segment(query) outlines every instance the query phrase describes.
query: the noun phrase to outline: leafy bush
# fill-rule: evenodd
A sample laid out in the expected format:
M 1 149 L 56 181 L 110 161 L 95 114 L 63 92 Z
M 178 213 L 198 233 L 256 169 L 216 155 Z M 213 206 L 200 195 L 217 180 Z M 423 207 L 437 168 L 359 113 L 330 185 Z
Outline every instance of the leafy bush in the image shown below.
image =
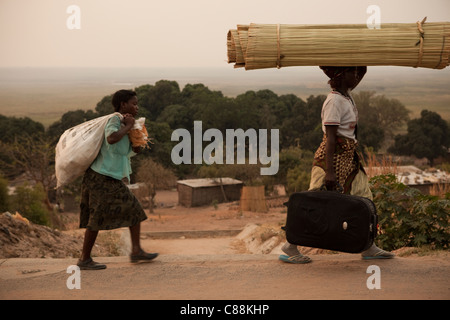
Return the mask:
M 282 150 L 280 154 L 280 173 L 284 175 L 288 192 L 295 192 L 304 191 L 308 190 L 310 182 L 312 163 L 313 163 L 314 153 L 310 151 L 303 150 L 299 147 L 290 147 L 290 148 Z
M 450 198 L 442 199 L 436 196 L 425 195 L 416 189 L 407 186 L 397 181 L 395 175 L 390 174 L 373 177 L 370 182 L 374 198 L 374 202 L 378 210 L 380 231 L 376 241 L 379 246 L 386 250 L 393 250 L 401 247 L 410 246 L 418 247 L 428 245 L 432 248 L 439 249 L 448 249 L 450 241 L 450 229 L 449 224 L 450 216 L 449 212 L 450 206 Z
M 306 169 L 300 165 L 288 170 L 287 177 L 287 190 L 290 192 L 297 192 L 304 191 L 308 190 L 310 184 L 311 172 Z
M 8 203 L 9 203 L 8 198 L 9 198 L 8 193 L 8 181 L 0 175 L 0 213 L 7 211 L 8 211 L 9 208 Z
M 17 187 L 14 194 L 11 197 L 11 201 L 10 208 L 13 212 L 17 211 L 24 217 L 34 223 L 48 226 L 50 223 L 50 218 L 49 213 L 44 204 L 45 194 L 44 188 L 39 184 L 32 187 L 25 183 L 24 185 Z

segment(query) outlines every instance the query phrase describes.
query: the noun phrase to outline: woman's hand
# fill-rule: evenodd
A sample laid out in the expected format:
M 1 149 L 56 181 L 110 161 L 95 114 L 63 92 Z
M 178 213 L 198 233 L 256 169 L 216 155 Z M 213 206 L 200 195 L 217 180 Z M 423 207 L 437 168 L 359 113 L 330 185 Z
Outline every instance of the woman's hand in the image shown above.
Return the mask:
M 133 127 L 133 126 L 135 122 L 135 118 L 130 114 L 128 113 L 123 115 L 123 119 L 122 121 L 125 125 L 126 126 L 131 127 L 129 128 Z
M 135 122 L 133 115 L 129 114 L 124 114 L 123 116 L 122 123 L 126 126 L 122 126 L 118 131 L 114 132 L 110 135 L 107 138 L 107 142 L 110 144 L 114 144 L 120 141 L 130 130 L 133 126 Z

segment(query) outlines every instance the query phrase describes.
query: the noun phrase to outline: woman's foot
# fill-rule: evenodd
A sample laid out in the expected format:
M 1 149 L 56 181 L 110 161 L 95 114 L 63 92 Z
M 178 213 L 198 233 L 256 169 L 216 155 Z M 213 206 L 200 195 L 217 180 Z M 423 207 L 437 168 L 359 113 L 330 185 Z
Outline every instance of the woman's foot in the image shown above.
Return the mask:
M 290 242 L 286 242 L 282 247 L 281 250 L 287 255 L 281 255 L 279 256 L 279 260 L 286 262 L 298 264 L 302 264 L 311 262 L 312 261 L 309 257 L 302 255 L 299 251 L 297 246 L 289 243 Z
M 134 263 L 141 261 L 150 261 L 154 259 L 158 256 L 158 253 L 147 253 L 142 250 L 140 250 L 140 252 L 136 254 L 131 254 L 130 256 L 130 260 L 133 264 Z
M 78 260 L 77 266 L 81 269 L 79 270 L 97 270 L 106 269 L 106 265 L 105 264 L 101 264 L 93 261 L 92 258 L 88 258 L 88 259 L 81 261 L 83 260 Z
M 282 246 L 281 250 L 289 256 L 299 255 L 300 253 L 298 249 L 297 245 L 289 244 L 291 243 L 287 242 Z
M 302 255 L 302 254 L 292 256 L 282 255 L 279 256 L 279 260 L 282 260 L 280 261 L 296 264 L 304 264 L 312 262 L 312 260 L 307 256 Z
M 369 249 L 361 253 L 363 259 L 389 259 L 394 258 L 395 254 L 386 251 L 379 248 L 374 244 L 369 248 Z

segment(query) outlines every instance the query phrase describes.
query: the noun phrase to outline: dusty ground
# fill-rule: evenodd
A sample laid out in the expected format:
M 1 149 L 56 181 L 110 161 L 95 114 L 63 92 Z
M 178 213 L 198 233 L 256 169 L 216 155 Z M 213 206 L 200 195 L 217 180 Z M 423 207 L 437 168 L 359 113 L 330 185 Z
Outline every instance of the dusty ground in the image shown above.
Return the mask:
M 232 238 L 249 224 L 267 224 L 274 227 L 277 233 L 281 232 L 280 226 L 283 225 L 286 216 L 284 207 L 271 208 L 268 213 L 242 212 L 237 203 L 229 203 L 219 204 L 215 207 L 186 208 L 177 205 L 177 193 L 173 191 L 160 191 L 156 198 L 157 207 L 152 214 L 146 209 L 148 219 L 141 224 L 142 244 L 146 249 L 160 252 L 161 254 L 170 253 L 208 254 L 237 253 L 231 248 L 218 249 L 215 243 L 227 247 Z M 64 231 L 53 230 L 49 228 L 31 223 L 26 223 L 19 219 L 12 219 L 0 213 L 0 258 L 55 258 L 78 257 L 82 246 L 84 231 L 78 228 L 78 213 L 66 213 L 61 214 L 68 230 Z M 129 248 L 128 229 L 123 229 L 100 232 L 93 252 L 93 256 L 116 256 L 122 254 L 126 254 Z M 281 198 L 277 203 L 284 202 Z M 195 241 L 196 245 L 190 243 Z
M 36 226 L 21 225 L 22 233 L 14 234 L 12 225 L 0 223 L 0 299 L 155 299 L 236 300 L 359 299 L 441 299 L 446 300 L 450 298 L 450 256 L 448 252 L 429 253 L 422 256 L 417 249 L 405 248 L 397 251 L 398 256 L 391 260 L 363 261 L 359 255 L 334 253 L 308 248 L 304 249 L 314 261 L 310 264 L 304 265 L 285 264 L 277 259 L 284 236 L 280 228 L 286 217 L 286 209 L 281 206 L 275 206 L 266 213 L 241 212 L 236 203 L 220 204 L 216 207 L 186 208 L 176 206 L 176 194 L 172 192 L 159 192 L 157 196 L 158 207 L 142 225 L 142 244 L 145 250 L 161 253 L 159 257 L 151 263 L 134 265 L 128 262 L 127 252 L 129 243 L 128 230 L 124 229 L 111 232 L 104 232 L 93 252 L 96 260 L 108 264 L 108 269 L 101 271 L 81 271 L 81 290 L 69 290 L 65 284 L 68 278 L 67 267 L 74 264 L 81 248 L 82 232 L 76 229 L 76 215 L 72 215 L 74 231 L 56 232 Z M 370 265 L 377 265 L 380 269 L 381 289 L 368 289 L 367 281 L 371 274 L 366 271 Z M 17 246 L 5 246 L 6 238 Z

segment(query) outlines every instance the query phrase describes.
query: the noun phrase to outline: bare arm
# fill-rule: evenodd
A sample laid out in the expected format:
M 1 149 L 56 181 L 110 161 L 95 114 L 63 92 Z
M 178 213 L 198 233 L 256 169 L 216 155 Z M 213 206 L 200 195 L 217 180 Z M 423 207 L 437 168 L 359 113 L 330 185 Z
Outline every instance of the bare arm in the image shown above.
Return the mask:
M 114 144 L 118 142 L 127 134 L 128 134 L 129 130 L 133 127 L 135 120 L 133 116 L 128 114 L 125 114 L 123 119 L 122 121 L 125 125 L 126 126 L 120 128 L 118 131 L 114 132 L 107 137 L 107 142 L 110 144 Z
M 336 139 L 338 126 L 334 125 L 325 125 L 326 131 L 326 138 L 327 136 L 325 151 L 326 167 L 325 184 L 328 190 L 334 190 L 336 187 L 336 175 L 335 170 L 333 164 L 334 155 L 336 147 Z

